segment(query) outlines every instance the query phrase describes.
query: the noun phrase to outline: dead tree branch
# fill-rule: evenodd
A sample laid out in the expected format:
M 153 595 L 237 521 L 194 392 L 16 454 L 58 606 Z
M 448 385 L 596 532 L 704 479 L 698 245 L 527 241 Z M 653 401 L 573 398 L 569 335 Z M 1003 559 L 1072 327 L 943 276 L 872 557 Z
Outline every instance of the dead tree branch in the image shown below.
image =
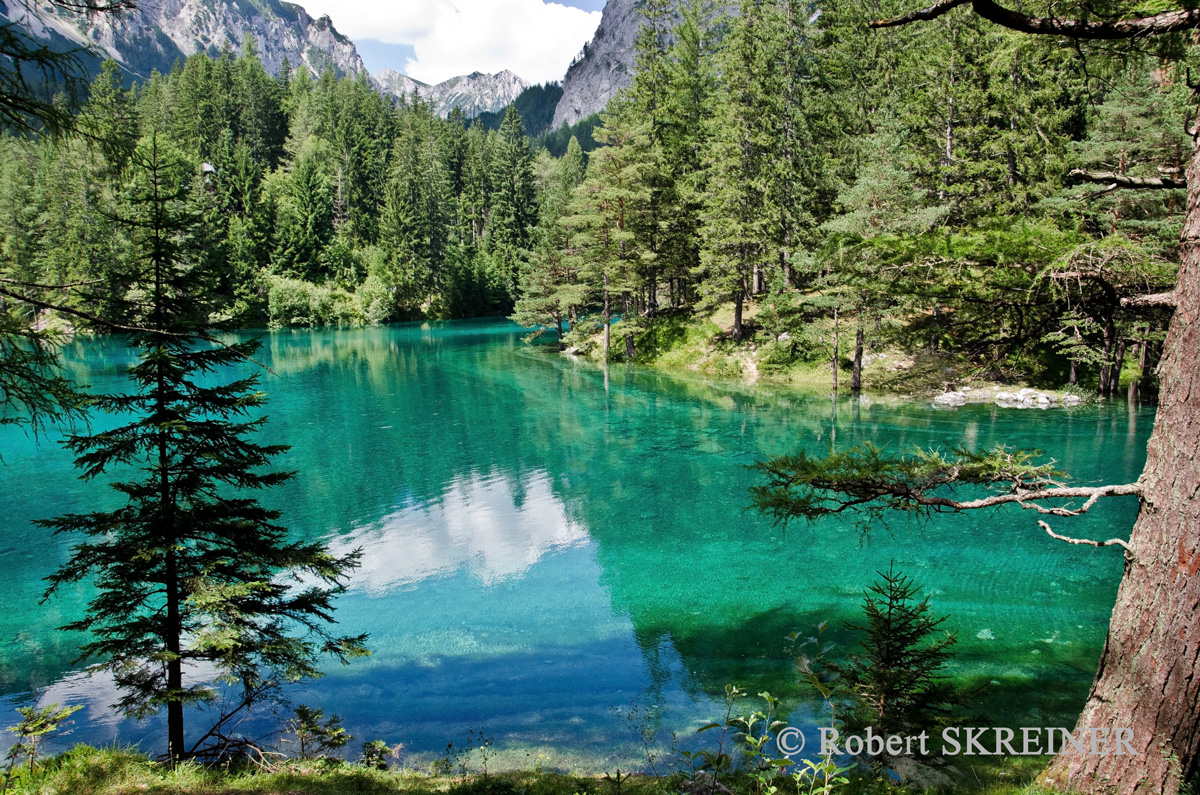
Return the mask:
M 1103 184 L 1112 189 L 1118 188 L 1131 189 L 1153 189 L 1158 190 L 1183 189 L 1187 188 L 1186 180 L 1177 179 L 1168 177 L 1150 178 L 1133 177 L 1112 172 L 1091 172 L 1080 169 L 1072 169 L 1067 175 L 1067 183 L 1079 183 L 1083 182 Z
M 1046 533 L 1054 539 L 1077 545 L 1085 545 L 1100 548 L 1111 546 L 1119 546 L 1125 549 L 1126 553 L 1132 557 L 1132 550 L 1128 543 L 1121 539 L 1115 538 L 1102 542 L 1086 539 L 1077 539 L 1055 533 L 1045 521 L 1038 520 L 1038 524 Z

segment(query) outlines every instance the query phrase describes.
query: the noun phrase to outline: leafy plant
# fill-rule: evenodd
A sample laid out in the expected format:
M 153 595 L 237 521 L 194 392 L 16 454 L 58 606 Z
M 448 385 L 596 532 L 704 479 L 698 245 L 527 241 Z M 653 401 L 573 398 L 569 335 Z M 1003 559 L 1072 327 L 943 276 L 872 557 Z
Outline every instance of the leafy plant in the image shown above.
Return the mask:
M 58 732 L 73 714 L 83 708 L 81 705 L 60 707 L 56 702 L 40 709 L 33 707 L 21 707 L 16 709 L 23 719 L 15 725 L 6 728 L 18 736 L 19 741 L 10 748 L 6 757 L 9 762 L 10 770 L 21 756 L 27 757 L 30 771 L 34 769 L 35 760 L 38 755 L 40 743 L 49 736 Z
M 792 761 L 785 757 L 773 757 L 768 748 L 775 742 L 778 732 L 786 727 L 787 723 L 774 719 L 780 704 L 779 699 L 765 691 L 758 694 L 765 704 L 763 711 L 752 711 L 747 715 L 733 718 L 729 724 L 738 730 L 736 738 L 741 748 L 751 776 L 755 783 L 755 795 L 774 795 L 778 788 L 771 783 L 778 776 L 780 769 L 791 765 Z

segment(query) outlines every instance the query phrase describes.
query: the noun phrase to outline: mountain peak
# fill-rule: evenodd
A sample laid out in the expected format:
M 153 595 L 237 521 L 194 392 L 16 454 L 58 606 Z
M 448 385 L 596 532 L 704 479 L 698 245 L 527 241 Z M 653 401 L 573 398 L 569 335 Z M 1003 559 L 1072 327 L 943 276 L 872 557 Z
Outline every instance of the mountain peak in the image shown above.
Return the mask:
M 492 74 L 476 71 L 466 75 L 453 77 L 432 86 L 421 83 L 391 69 L 382 69 L 375 76 L 385 92 L 396 96 L 409 96 L 414 88 L 418 89 L 422 98 L 428 101 L 438 115 L 445 117 L 455 108 L 459 108 L 466 117 L 470 118 L 485 112 L 497 111 L 511 103 L 529 85 L 508 69 Z
M 635 61 L 635 44 L 642 20 L 637 10 L 638 0 L 608 0 L 603 9 L 601 20 L 592 40 L 583 49 L 582 57 L 573 62 L 562 81 L 563 95 L 555 111 L 551 129 L 573 124 L 605 108 L 609 100 L 621 90 L 631 84 Z

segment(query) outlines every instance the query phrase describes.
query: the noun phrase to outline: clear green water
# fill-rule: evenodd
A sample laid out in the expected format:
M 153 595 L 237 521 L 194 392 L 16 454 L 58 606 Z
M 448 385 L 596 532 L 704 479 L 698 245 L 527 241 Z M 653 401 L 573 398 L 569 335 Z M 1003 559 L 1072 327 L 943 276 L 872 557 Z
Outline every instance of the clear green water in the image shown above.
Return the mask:
M 1070 723 L 1094 671 L 1121 570 L 1120 552 L 1071 547 L 1046 537 L 1028 512 L 1006 510 L 876 528 L 866 544 L 849 521 L 831 520 L 780 531 L 744 509 L 753 476 L 744 466 L 766 455 L 871 441 L 892 447 L 1000 443 L 1041 448 L 1085 482 L 1129 481 L 1139 474 L 1154 413 L 1120 404 L 1043 412 L 968 406 L 958 410 L 831 398 L 777 388 L 693 379 L 633 368 L 600 369 L 521 342 L 518 328 L 504 321 L 486 321 L 351 331 L 280 332 L 265 339 L 270 420 L 262 440 L 293 445 L 282 464 L 300 474 L 270 497 L 297 535 L 365 551 L 364 565 L 337 610 L 346 632 L 370 632 L 373 656 L 293 692 L 296 700 L 339 713 L 359 740 L 382 738 L 428 758 L 482 725 L 510 761 L 609 770 L 638 758 L 638 741 L 619 708 L 640 704 L 664 738 L 718 716 L 715 699 L 728 682 L 785 695 L 795 724 L 814 723 L 784 649 L 786 633 L 854 616 L 864 588 L 891 561 L 922 583 L 960 638 L 955 676 L 992 683 L 976 708 L 994 720 L 1033 726 Z M 137 742 L 160 751 L 161 725 L 117 720 L 104 707 L 116 699 L 109 682 L 72 673 L 76 637 L 53 630 L 79 611 L 83 590 L 39 607 L 42 578 L 67 559 L 67 543 L 31 526 L 30 520 L 112 503 L 103 485 L 78 481 L 65 451 L 9 429 L 0 435 L 0 488 L 7 497 L 0 526 L 0 713 L 32 700 L 86 703 L 70 740 Z M 100 391 L 120 387 L 127 353 L 113 342 L 80 341 L 69 352 L 73 372 Z M 1134 502 L 1104 504 L 1069 526 L 1073 534 L 1107 538 L 1128 531 L 1137 510 Z

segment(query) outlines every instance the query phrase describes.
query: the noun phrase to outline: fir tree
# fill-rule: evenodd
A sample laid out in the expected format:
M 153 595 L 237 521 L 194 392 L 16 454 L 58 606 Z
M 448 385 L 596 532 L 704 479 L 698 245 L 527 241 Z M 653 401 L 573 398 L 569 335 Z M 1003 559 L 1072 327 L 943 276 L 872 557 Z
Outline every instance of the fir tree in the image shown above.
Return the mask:
M 497 259 L 510 286 L 510 292 L 514 292 L 521 259 L 527 257 L 531 247 L 533 231 L 537 218 L 536 193 L 532 167 L 533 157 L 521 118 L 515 107 L 510 106 L 500 129 L 491 175 L 491 214 L 488 226 L 488 249 Z
M 858 732 L 870 727 L 877 734 L 885 737 L 891 735 L 913 736 L 934 728 L 949 715 L 952 708 L 961 704 L 961 694 L 941 673 L 954 656 L 950 648 L 956 643 L 955 636 L 940 629 L 948 617 L 934 618 L 927 597 L 918 602 L 919 584 L 895 570 L 893 566 L 869 587 L 863 603 L 865 624 L 847 623 L 847 628 L 864 633 L 860 653 L 854 654 L 842 668 L 845 686 L 851 690 L 856 706 L 846 720 L 848 731 Z
M 213 385 L 211 377 L 252 356 L 259 342 L 217 343 L 207 331 L 212 276 L 196 264 L 204 241 L 193 236 L 197 220 L 189 199 L 192 168 L 152 139 L 135 150 L 126 219 L 136 260 L 130 265 L 130 310 L 143 327 L 128 339 L 138 358 L 129 371 L 133 392 L 99 396 L 95 403 L 102 410 L 131 420 L 109 431 L 68 437 L 84 478 L 97 478 L 117 468 L 142 477 L 111 484 L 126 502 L 114 510 L 64 516 L 41 523 L 58 533 L 83 535 L 67 564 L 49 578 L 48 599 L 64 586 L 92 578 L 97 591 L 83 616 L 63 629 L 91 633 L 81 649 L 84 658 L 97 660 L 91 669 L 111 672 L 122 696 L 116 706 L 129 717 L 142 718 L 167 708 L 168 754 L 175 761 L 201 750 L 185 743 L 184 707 L 216 699 L 214 684 L 184 673 L 196 662 L 215 664 L 223 681 L 242 688 L 241 710 L 279 682 L 317 676 L 318 654 L 328 652 L 344 660 L 364 653 L 365 636 L 336 637 L 324 626 L 332 621 L 332 602 L 359 556 L 333 557 L 321 544 L 290 541 L 276 511 L 264 508 L 249 493 L 281 484 L 291 474 L 266 468 L 286 447 L 257 444 L 249 438 L 266 420 L 253 416 L 265 403 L 255 375 Z

